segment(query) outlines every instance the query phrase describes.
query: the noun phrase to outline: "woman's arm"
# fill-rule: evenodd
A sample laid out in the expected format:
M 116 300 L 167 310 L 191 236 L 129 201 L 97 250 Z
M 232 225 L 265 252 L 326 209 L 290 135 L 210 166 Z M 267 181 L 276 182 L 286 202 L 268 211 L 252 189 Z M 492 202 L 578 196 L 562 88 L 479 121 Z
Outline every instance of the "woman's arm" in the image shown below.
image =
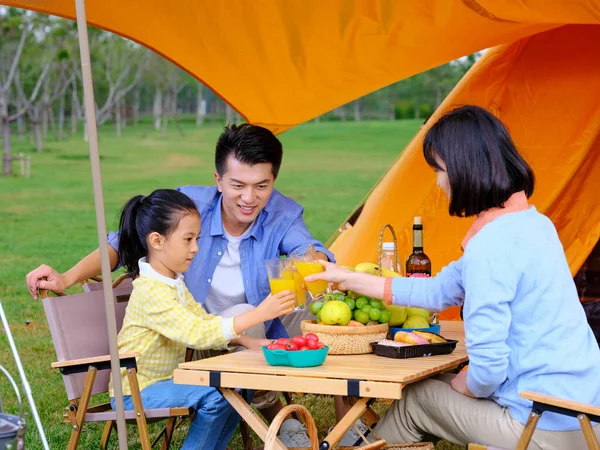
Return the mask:
M 420 307 L 433 311 L 438 311 L 454 305 L 461 305 L 464 297 L 464 290 L 462 284 L 462 263 L 460 259 L 444 268 L 436 277 L 428 278 L 415 278 L 395 277 L 392 281 L 392 291 L 395 304 L 406 305 Z M 386 278 L 369 274 L 356 272 L 341 268 L 331 263 L 321 262 L 326 271 L 306 277 L 306 281 L 326 280 L 337 284 L 337 288 L 344 291 L 349 290 L 371 297 L 383 299 Z

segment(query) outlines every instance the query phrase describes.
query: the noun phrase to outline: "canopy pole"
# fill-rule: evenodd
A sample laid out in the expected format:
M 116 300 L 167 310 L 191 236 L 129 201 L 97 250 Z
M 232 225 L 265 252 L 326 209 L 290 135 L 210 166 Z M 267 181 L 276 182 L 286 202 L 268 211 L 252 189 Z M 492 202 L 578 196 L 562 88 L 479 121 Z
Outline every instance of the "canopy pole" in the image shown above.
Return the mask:
M 109 259 L 106 225 L 100 166 L 95 106 L 93 87 L 85 6 L 85 0 L 75 0 L 78 33 L 85 104 L 85 124 L 88 133 L 90 157 L 97 224 L 97 229 L 101 262 L 107 326 L 111 359 L 111 368 L 117 419 L 117 427 L 120 450 L 127 450 L 127 439 L 120 366 L 118 352 L 118 347 L 110 260 Z

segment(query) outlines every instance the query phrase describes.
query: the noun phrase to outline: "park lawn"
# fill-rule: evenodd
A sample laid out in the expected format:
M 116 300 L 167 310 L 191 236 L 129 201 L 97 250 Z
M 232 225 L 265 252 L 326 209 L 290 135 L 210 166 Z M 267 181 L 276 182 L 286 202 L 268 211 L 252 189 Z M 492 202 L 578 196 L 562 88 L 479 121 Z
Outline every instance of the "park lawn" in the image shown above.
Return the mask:
M 14 151 L 32 155 L 31 178 L 0 178 L 0 295 L 52 449 L 66 448 L 70 429 L 62 420 L 62 411 L 67 402 L 60 374 L 49 367 L 55 355 L 40 302 L 30 300 L 23 280 L 27 272 L 43 263 L 52 264 L 58 271 L 64 271 L 97 246 L 95 218 L 87 143 L 78 136 L 61 141 L 47 140 L 44 153 L 35 153 L 32 142 L 19 143 L 14 139 Z M 304 205 L 304 220 L 316 238 L 326 241 L 390 166 L 419 128 L 420 122 L 411 120 L 391 122 L 335 122 L 305 124 L 280 136 L 285 148 L 282 169 L 275 187 Z M 180 133 L 173 127 L 165 138 L 145 125 L 127 128 L 119 139 L 110 126 L 100 129 L 100 147 L 105 206 L 109 231 L 116 228 L 120 206 L 134 194 L 149 194 L 153 188 L 192 184 L 213 184 L 214 146 L 222 125 L 209 124 L 197 129 L 190 124 L 182 124 Z M 298 400 L 310 406 L 322 434 L 333 424 L 333 406 L 330 399 L 308 395 Z M 0 333 L 0 361 L 14 376 L 18 376 L 4 333 Z M 102 425 L 90 425 L 80 444 L 81 448 L 97 448 L 102 429 Z M 8 383 L 1 381 L 1 396 L 8 410 L 15 413 L 14 395 L 8 390 Z M 41 449 L 34 424 L 30 419 L 27 448 Z M 134 437 L 135 428 L 131 427 L 130 448 L 139 448 Z M 232 447 L 242 449 L 237 433 Z M 442 442 L 437 448 L 454 448 Z M 118 447 L 114 436 L 111 441 L 112 448 Z M 181 442 L 181 431 L 174 444 Z

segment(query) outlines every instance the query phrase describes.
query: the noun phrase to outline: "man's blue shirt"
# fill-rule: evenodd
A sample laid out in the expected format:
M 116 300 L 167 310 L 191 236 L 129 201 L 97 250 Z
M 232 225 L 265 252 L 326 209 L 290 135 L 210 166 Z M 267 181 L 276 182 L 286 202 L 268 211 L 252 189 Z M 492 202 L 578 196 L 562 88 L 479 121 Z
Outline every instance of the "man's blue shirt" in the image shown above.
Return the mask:
M 271 293 L 265 264 L 266 260 L 289 254 L 295 249 L 305 244 L 312 243 L 317 251 L 326 254 L 330 261 L 335 262 L 333 254 L 326 249 L 321 242 L 314 239 L 308 230 L 302 218 L 303 208 L 293 200 L 274 189 L 265 207 L 259 214 L 254 222 L 250 231 L 240 244 L 240 255 L 242 274 L 248 303 L 254 306 L 258 305 Z M 193 200 L 201 216 L 201 232 L 198 244 L 199 250 L 185 275 L 185 283 L 197 302 L 203 303 L 207 298 L 214 272 L 228 245 L 222 224 L 221 209 L 222 196 L 216 186 L 184 186 L 177 188 Z M 268 338 L 286 337 L 287 334 L 279 318 L 265 324 Z M 110 233 L 109 243 L 113 248 L 118 249 L 118 233 Z

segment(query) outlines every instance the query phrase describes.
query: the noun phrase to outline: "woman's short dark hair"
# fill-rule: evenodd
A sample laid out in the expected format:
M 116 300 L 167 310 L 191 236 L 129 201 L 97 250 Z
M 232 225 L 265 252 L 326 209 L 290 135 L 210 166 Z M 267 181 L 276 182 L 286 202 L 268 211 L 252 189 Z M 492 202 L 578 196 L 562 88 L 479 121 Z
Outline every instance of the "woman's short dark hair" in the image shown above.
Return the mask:
M 478 106 L 466 105 L 453 110 L 444 115 L 430 128 L 425 137 L 423 147 L 424 156 L 428 164 L 436 170 L 442 170 L 436 158 L 441 160 L 446 166 L 451 192 L 449 211 L 450 215 L 465 217 L 476 215 L 485 210 L 494 207 L 501 207 L 514 192 L 524 191 L 528 198 L 532 195 L 534 188 L 534 175 L 531 168 L 518 152 L 505 126 L 493 114 Z
M 272 176 L 277 177 L 281 164 L 283 151 L 281 142 L 278 139 L 270 130 L 256 125 L 246 124 L 240 125 L 228 125 L 220 136 L 216 145 L 215 162 L 216 171 L 221 176 L 226 172 L 227 166 L 227 161 L 230 155 L 233 155 L 235 159 L 243 163 L 251 166 L 260 163 L 272 163 Z

